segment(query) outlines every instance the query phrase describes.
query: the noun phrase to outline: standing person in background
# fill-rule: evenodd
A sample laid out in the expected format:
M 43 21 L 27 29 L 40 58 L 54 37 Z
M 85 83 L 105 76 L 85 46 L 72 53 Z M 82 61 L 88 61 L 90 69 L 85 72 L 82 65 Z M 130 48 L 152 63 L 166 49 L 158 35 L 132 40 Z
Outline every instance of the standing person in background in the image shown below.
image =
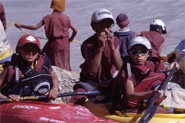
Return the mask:
M 64 2 L 64 0 L 52 0 L 51 7 L 52 8 L 54 9 L 52 14 L 46 15 L 39 23 L 34 26 L 28 25 L 24 25 L 20 23 L 15 23 L 15 26 L 19 28 L 25 28 L 33 30 L 35 30 L 39 28 L 44 25 L 45 25 L 45 33 L 48 39 L 48 41 L 45 45 L 42 51 L 42 52 L 46 53 L 51 60 L 52 64 L 61 68 L 64 69 L 71 71 L 70 60 L 70 44 L 76 35 L 77 34 L 77 30 L 75 26 L 71 23 L 70 18 L 66 15 L 62 13 L 64 10 L 62 4 L 66 4 Z M 69 39 L 69 29 L 73 29 L 71 30 L 73 31 L 71 36 Z
M 128 44 L 133 37 L 135 37 L 135 32 L 130 30 L 128 27 L 128 25 L 130 22 L 129 18 L 128 17 L 125 13 L 121 13 L 117 16 L 116 20 L 117 24 L 120 28 L 118 32 L 117 30 L 114 34 L 120 39 L 119 44 L 120 48 L 119 48 L 122 60 L 123 61 L 125 61 L 127 56 L 128 56 L 128 54 L 127 50 Z
M 152 20 L 152 21 L 150 25 L 150 30 L 148 31 L 143 31 L 140 33 L 135 34 L 138 36 L 143 36 L 147 38 L 150 42 L 152 47 L 152 56 L 155 57 L 160 57 L 160 55 L 163 45 L 165 39 L 164 38 L 163 36 L 162 38 L 162 34 L 166 34 L 167 33 L 166 28 L 166 27 L 163 21 L 159 19 L 156 19 Z
M 111 83 L 113 80 L 113 75 L 115 71 L 115 67 L 118 71 L 121 68 L 122 62 L 120 55 L 119 48 L 119 39 L 111 33 L 111 29 L 114 23 L 114 20 L 112 14 L 109 10 L 105 9 L 97 9 L 93 14 L 91 20 L 91 25 L 92 29 L 96 32 L 95 34 L 84 41 L 81 47 L 81 53 L 85 60 L 83 64 L 81 64 L 80 82 L 79 82 L 75 85 L 74 86 L 74 91 L 80 91 L 82 92 L 97 89 L 98 85 L 102 84 L 103 83 Z M 72 103 L 79 104 L 83 105 L 86 99 L 86 96 L 72 96 L 70 102 Z
M 13 52 L 8 40 L 7 39 L 6 32 L 5 31 L 2 23 L 0 19 L 0 74 L 3 70 L 3 66 L 5 63 L 6 62 L 11 60 L 11 57 Z
M 0 19 L 3 25 L 4 29 L 5 31 L 6 29 L 6 17 L 4 8 L 1 2 L 0 3 Z

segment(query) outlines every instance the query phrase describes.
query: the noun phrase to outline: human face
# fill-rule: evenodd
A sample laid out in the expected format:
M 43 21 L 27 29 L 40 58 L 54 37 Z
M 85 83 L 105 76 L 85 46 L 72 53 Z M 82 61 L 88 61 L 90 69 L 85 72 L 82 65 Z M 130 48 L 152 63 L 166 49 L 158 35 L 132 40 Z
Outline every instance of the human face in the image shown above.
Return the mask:
M 30 44 L 26 44 L 19 49 L 18 51 L 21 56 L 23 59 L 25 61 L 30 64 L 34 62 L 37 57 L 38 59 L 39 49 L 35 44 L 28 43 Z
M 106 30 L 110 32 L 111 30 L 112 24 L 113 24 L 111 19 L 105 19 L 95 24 L 94 25 L 95 30 L 99 33 L 104 32 L 106 32 Z
M 139 65 L 144 65 L 145 63 L 145 62 L 149 56 L 149 52 L 145 46 L 141 45 L 136 45 L 132 47 L 129 53 L 131 58 L 134 62 L 135 63 Z

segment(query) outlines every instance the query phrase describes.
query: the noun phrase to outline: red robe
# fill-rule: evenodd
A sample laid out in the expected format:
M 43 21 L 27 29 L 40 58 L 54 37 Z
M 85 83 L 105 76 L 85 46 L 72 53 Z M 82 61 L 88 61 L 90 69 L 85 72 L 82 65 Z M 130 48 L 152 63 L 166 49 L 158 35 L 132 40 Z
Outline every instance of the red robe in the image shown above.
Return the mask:
M 160 54 L 158 52 L 160 45 L 163 44 L 164 40 L 164 39 L 159 32 L 153 31 L 144 31 L 140 33 L 143 34 L 141 35 L 145 37 L 150 41 L 152 48 L 152 56 L 155 57 L 160 57 Z
M 49 40 L 45 45 L 42 51 L 42 52 L 46 53 L 51 60 L 52 64 L 61 68 L 64 69 L 71 71 L 70 60 L 70 43 L 68 37 L 69 37 L 69 33 L 68 29 L 70 28 L 70 18 L 66 15 L 62 14 L 61 12 L 55 11 L 52 14 L 48 15 L 46 15 L 43 19 L 44 24 L 45 22 L 45 33 L 47 37 Z

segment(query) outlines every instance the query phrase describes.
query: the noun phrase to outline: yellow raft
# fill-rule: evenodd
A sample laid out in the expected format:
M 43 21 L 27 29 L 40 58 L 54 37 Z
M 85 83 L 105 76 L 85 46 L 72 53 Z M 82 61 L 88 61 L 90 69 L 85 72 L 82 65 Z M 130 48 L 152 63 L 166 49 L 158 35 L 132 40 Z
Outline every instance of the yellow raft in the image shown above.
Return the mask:
M 105 104 L 94 104 L 90 102 L 86 102 L 84 106 L 90 110 L 95 116 L 103 118 L 111 119 L 115 121 L 117 121 L 123 123 L 137 123 L 142 116 L 144 114 L 131 113 L 127 113 L 123 115 L 123 114 L 119 112 L 120 111 L 114 112 L 118 115 L 112 114 L 110 114 L 108 110 L 109 107 Z M 185 114 L 155 114 L 153 118 L 151 119 L 149 123 L 185 123 Z M 185 109 L 176 108 L 177 111 L 182 111 Z M 165 107 L 166 109 L 169 107 Z

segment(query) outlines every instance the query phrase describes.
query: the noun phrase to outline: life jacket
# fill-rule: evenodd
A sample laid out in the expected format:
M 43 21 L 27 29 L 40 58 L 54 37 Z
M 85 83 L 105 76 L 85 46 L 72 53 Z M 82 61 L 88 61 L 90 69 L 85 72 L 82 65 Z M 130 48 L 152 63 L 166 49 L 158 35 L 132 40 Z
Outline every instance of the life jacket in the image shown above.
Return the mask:
M 21 61 L 19 61 L 19 66 L 18 64 L 19 69 L 19 73 L 22 72 L 22 76 L 18 82 L 14 82 L 14 84 L 10 83 L 1 90 L 2 93 L 7 96 L 11 94 L 19 94 L 17 95 L 24 96 L 43 95 L 47 92 L 52 88 L 52 81 L 50 72 L 49 71 L 50 66 L 51 68 L 51 63 L 49 58 L 46 56 L 48 55 L 44 55 L 44 61 L 42 67 L 43 68 L 39 71 L 35 71 L 29 66 L 23 67 L 26 65 L 22 64 L 21 65 Z M 9 80 L 13 79 L 10 77 L 15 77 L 16 75 L 14 76 L 9 76 L 8 80 Z M 14 72 L 15 74 L 17 73 L 15 72 Z
M 152 90 L 158 89 L 163 82 L 165 78 L 165 74 L 163 73 L 158 73 L 151 70 L 146 66 L 144 65 L 137 65 L 131 64 L 131 78 L 129 78 L 133 81 L 134 89 L 135 92 L 146 92 Z M 124 86 L 124 82 L 127 81 L 128 77 L 127 67 L 125 63 L 124 63 L 121 70 L 118 75 L 114 82 L 113 88 L 112 95 L 111 99 L 114 106 L 117 110 L 125 110 L 133 108 L 140 108 L 144 105 L 140 105 L 144 103 L 142 102 L 147 102 L 149 98 L 137 101 L 128 101 L 126 95 L 125 89 Z M 162 101 L 164 97 L 163 98 L 157 99 L 154 104 L 157 105 Z M 125 73 L 125 78 L 121 77 L 121 76 L 124 71 Z M 159 64 L 159 67 L 154 71 L 158 71 L 161 69 Z

